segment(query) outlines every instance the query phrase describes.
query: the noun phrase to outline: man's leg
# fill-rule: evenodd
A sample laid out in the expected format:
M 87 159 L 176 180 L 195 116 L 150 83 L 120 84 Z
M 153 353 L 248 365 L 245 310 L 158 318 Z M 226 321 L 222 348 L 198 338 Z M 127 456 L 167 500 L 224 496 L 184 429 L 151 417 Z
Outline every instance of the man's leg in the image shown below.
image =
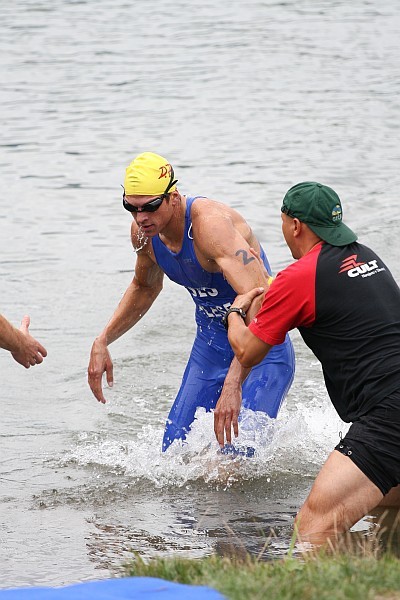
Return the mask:
M 162 452 L 166 451 L 175 439 L 185 440 L 194 419 L 197 408 L 203 407 L 208 411 L 214 408 L 221 392 L 226 373 L 230 364 L 230 357 L 217 352 L 201 339 L 196 338 L 185 370 L 181 386 L 168 416 L 163 439 Z
M 357 467 L 351 459 L 334 450 L 327 459 L 316 479 L 308 497 L 296 518 L 296 524 L 299 535 L 302 541 L 307 541 L 315 544 L 324 543 L 326 540 L 346 531 L 381 502 L 383 495 L 379 488 Z
M 378 505 L 378 506 L 383 507 L 396 507 L 400 506 L 400 485 L 397 485 L 390 490 L 389 493 L 384 496 L 382 500 Z

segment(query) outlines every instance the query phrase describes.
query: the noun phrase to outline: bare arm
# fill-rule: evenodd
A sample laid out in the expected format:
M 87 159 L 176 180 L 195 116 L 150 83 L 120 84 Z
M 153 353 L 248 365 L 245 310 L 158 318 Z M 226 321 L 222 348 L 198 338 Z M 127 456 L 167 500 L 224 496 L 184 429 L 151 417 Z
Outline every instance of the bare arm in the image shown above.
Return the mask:
M 29 330 L 30 320 L 29 316 L 25 316 L 22 321 L 20 330 L 16 329 L 6 318 L 0 315 L 0 347 L 11 352 L 14 359 L 19 363 L 26 368 L 43 362 L 43 357 L 47 357 L 47 352 L 45 348 L 30 335 Z
M 250 331 L 238 313 L 231 313 L 228 317 L 228 338 L 237 359 L 243 367 L 249 369 L 262 361 L 269 351 L 272 346 L 262 341 Z M 247 293 L 236 297 L 232 307 L 242 308 L 247 313 L 253 301 L 263 293 L 263 288 L 255 288 Z
M 121 300 L 107 325 L 97 339 L 101 339 L 107 346 L 120 337 L 135 325 L 147 312 L 162 289 L 163 273 L 160 268 L 146 257 L 138 254 L 135 270 L 135 275 L 131 283 L 125 292 Z
M 107 346 L 120 337 L 135 325 L 147 312 L 162 289 L 163 279 L 163 272 L 153 260 L 147 247 L 138 252 L 134 278 L 124 294 L 113 315 L 102 332 L 95 340 L 92 346 L 88 371 L 88 379 L 89 385 L 96 399 L 102 403 L 106 402 L 102 388 L 102 376 L 105 371 L 108 385 L 113 386 L 113 365 Z
M 265 279 L 265 270 L 257 258 L 251 250 L 249 243 L 228 213 L 222 215 L 217 213 L 210 218 L 210 213 L 204 218 L 199 219 L 194 235 L 200 242 L 196 244 L 203 255 L 212 260 L 239 295 L 258 286 L 262 285 L 268 289 L 268 283 Z M 231 444 L 232 432 L 237 438 L 238 432 L 238 418 L 242 401 L 241 391 L 242 385 L 250 370 L 241 365 L 235 356 L 232 362 L 224 382 L 224 386 L 214 412 L 214 431 L 219 444 L 223 447 L 225 438 L 227 442 Z M 252 304 L 248 316 L 248 321 L 255 314 L 261 302 L 261 298 Z M 244 229 L 243 223 L 239 223 Z
M 224 446 L 225 441 L 230 444 L 232 440 L 232 428 L 235 438 L 239 433 L 238 418 L 242 402 L 242 385 L 244 381 L 251 369 L 243 368 L 235 357 L 234 357 L 225 379 L 223 388 L 214 412 L 214 432 L 220 447 Z

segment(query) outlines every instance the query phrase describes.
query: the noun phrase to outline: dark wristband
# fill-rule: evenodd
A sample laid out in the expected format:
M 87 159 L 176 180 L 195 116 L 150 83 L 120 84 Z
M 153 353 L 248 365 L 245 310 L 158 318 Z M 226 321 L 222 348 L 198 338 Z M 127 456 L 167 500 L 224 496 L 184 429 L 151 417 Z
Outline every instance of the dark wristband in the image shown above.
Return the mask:
M 228 329 L 228 318 L 229 314 L 235 312 L 239 314 L 242 318 L 244 321 L 246 317 L 246 313 L 245 312 L 242 308 L 230 307 L 225 314 L 222 319 L 222 323 L 227 331 Z

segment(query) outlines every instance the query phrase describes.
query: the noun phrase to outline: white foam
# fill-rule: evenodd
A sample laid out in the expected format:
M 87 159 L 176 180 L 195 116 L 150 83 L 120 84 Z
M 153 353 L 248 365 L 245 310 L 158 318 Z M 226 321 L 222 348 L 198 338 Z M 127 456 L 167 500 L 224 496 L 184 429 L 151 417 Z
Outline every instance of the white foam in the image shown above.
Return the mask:
M 338 441 L 340 430 L 345 431 L 346 427 L 340 420 L 329 402 L 315 398 L 305 404 L 296 403 L 282 409 L 277 419 L 271 419 L 264 413 L 244 409 L 241 414 L 239 437 L 234 442 L 235 447 L 242 448 L 252 447 L 256 450 L 253 457 L 221 455 L 213 430 L 213 414 L 205 412 L 203 408 L 198 409 L 192 428 L 185 442 L 175 441 L 165 454 L 161 452 L 163 428 L 158 426 L 144 425 L 134 440 L 119 440 L 97 436 L 93 440 L 82 434 L 78 444 L 68 454 L 66 459 L 75 461 L 81 466 L 98 465 L 122 473 L 137 480 L 148 480 L 157 487 L 172 486 L 182 486 L 193 481 L 200 480 L 230 486 L 234 481 L 256 479 L 283 472 L 314 476 Z

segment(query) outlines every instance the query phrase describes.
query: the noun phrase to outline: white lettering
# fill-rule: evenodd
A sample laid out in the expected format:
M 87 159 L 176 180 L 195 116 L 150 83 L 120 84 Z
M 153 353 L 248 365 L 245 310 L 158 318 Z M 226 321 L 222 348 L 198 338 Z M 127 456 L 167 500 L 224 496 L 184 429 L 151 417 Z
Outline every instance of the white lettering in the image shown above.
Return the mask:
M 193 297 L 213 297 L 218 296 L 218 290 L 214 288 L 207 288 L 203 287 L 201 288 L 197 288 L 187 287 L 188 291 L 192 294 Z
M 199 310 L 201 310 L 210 318 L 214 318 L 215 315 L 211 312 L 208 311 L 207 307 L 203 306 L 201 306 L 200 305 Z
M 357 277 L 359 274 L 363 277 L 367 277 L 386 269 L 383 268 L 379 269 L 376 258 L 368 263 L 365 263 L 352 269 L 347 272 L 348 276 L 352 278 Z
M 218 290 L 214 288 L 206 288 L 204 289 L 208 290 L 208 295 L 212 297 L 217 296 L 218 294 Z
M 363 278 L 371 276 L 376 274 L 380 272 L 386 270 L 383 268 L 379 268 L 371 272 L 365 273 L 362 276 Z
M 203 311 L 209 318 L 222 318 L 225 314 L 227 310 L 231 307 L 231 303 L 229 302 L 227 303 L 226 303 L 222 306 L 216 305 L 218 306 L 205 306 L 203 305 L 199 306 L 199 310 Z

